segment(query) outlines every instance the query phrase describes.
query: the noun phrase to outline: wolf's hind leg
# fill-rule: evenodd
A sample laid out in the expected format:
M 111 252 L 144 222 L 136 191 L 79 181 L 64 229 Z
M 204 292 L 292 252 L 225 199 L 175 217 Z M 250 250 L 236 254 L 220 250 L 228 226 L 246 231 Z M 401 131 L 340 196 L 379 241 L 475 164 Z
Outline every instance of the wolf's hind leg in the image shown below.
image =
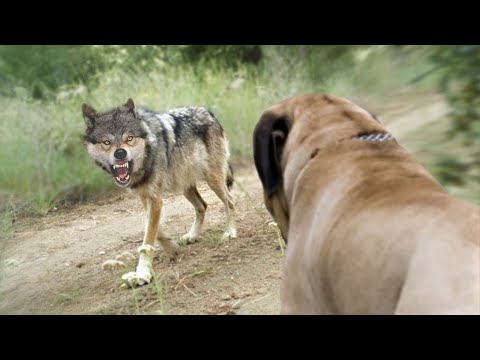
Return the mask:
M 164 251 L 169 260 L 171 261 L 175 260 L 180 251 L 180 246 L 172 239 L 159 228 L 157 236 L 157 241 L 156 239 L 155 244 L 159 244 Z
M 194 243 L 197 239 L 199 237 L 202 225 L 203 224 L 207 205 L 199 193 L 195 185 L 190 187 L 184 191 L 184 195 L 190 203 L 194 206 L 196 215 L 194 222 L 189 232 L 182 236 L 182 240 L 188 243 Z
M 213 171 L 206 179 L 209 186 L 222 201 L 224 204 L 227 212 L 226 229 L 221 239 L 236 238 L 235 210 L 235 206 L 233 197 L 228 189 L 226 182 L 226 177 L 224 172 L 217 172 Z

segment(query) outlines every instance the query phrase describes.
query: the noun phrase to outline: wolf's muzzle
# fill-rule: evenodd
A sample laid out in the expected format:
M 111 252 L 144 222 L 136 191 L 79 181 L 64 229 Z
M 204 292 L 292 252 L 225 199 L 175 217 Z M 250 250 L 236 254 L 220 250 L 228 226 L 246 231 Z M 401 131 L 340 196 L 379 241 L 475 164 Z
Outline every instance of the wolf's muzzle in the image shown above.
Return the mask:
M 123 160 L 125 159 L 127 155 L 127 151 L 121 147 L 114 152 L 114 157 L 118 160 Z

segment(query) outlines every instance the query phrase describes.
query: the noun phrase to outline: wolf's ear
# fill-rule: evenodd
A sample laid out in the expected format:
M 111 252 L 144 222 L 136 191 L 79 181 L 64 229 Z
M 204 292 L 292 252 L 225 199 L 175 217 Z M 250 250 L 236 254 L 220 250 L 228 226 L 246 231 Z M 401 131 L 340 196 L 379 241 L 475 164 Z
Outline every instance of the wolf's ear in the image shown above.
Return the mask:
M 93 127 L 95 123 L 95 119 L 96 115 L 97 114 L 95 109 L 87 104 L 83 103 L 85 104 L 82 104 L 82 111 L 85 122 L 88 128 L 92 128 Z
M 128 108 L 131 112 L 134 112 L 135 106 L 133 101 L 130 97 L 125 104 L 124 106 Z
M 283 177 L 281 166 L 281 159 L 283 150 L 291 125 L 291 121 L 286 117 L 280 116 L 272 112 L 265 112 L 262 116 L 254 131 L 254 160 L 256 168 L 265 191 L 269 197 L 282 185 Z

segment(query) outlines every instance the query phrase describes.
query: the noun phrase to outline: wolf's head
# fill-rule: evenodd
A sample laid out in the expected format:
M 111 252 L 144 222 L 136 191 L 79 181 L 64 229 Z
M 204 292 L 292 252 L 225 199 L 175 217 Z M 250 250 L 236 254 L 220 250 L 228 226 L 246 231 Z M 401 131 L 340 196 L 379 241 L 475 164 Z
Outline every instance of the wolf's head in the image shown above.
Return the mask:
M 87 127 L 84 139 L 84 144 L 89 154 L 97 164 L 114 177 L 116 184 L 122 187 L 127 187 L 130 183 L 132 179 L 132 175 L 142 166 L 145 153 L 145 139 L 147 134 L 141 125 L 141 121 L 135 109 L 134 103 L 132 99 L 128 99 L 127 103 L 110 111 L 103 113 L 99 113 L 92 107 L 86 104 L 82 104 L 82 111 Z

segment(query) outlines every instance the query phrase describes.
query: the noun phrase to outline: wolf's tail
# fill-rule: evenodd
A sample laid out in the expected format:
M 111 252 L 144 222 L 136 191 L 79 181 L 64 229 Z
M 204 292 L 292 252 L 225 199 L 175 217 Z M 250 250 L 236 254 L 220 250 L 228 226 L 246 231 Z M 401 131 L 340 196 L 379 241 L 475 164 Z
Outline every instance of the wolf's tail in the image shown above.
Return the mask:
M 229 190 L 232 188 L 234 181 L 234 175 L 232 167 L 230 163 L 228 163 L 228 167 L 226 179 L 226 183 L 227 187 Z

